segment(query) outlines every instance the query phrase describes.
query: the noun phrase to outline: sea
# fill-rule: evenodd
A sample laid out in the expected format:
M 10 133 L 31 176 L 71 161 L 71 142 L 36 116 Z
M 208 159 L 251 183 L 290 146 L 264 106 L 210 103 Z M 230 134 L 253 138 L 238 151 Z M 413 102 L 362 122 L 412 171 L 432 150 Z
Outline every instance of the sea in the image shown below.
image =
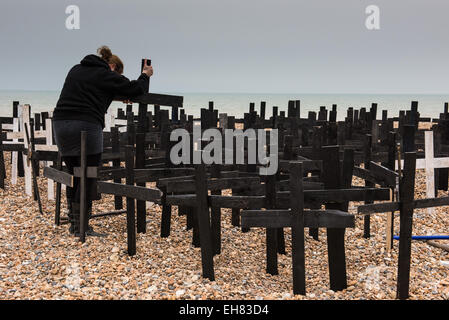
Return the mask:
M 259 110 L 261 100 L 266 102 L 266 117 L 272 116 L 272 106 L 277 106 L 280 111 L 287 110 L 288 100 L 301 100 L 301 117 L 307 117 L 308 111 L 318 111 L 321 106 L 326 106 L 329 110 L 333 104 L 337 104 L 337 120 L 344 120 L 347 108 L 351 107 L 359 109 L 363 107 L 369 109 L 372 103 L 378 103 L 378 117 L 381 117 L 381 110 L 388 110 L 388 117 L 397 116 L 400 110 L 410 110 L 411 101 L 419 101 L 418 107 L 421 117 L 436 117 L 444 111 L 444 103 L 449 101 L 449 94 L 321 94 L 299 93 L 272 94 L 250 93 L 190 93 L 168 92 L 157 92 L 167 94 L 180 95 L 184 97 L 184 108 L 186 113 L 199 118 L 201 108 L 207 108 L 210 100 L 214 102 L 214 106 L 219 112 L 238 117 L 243 117 L 244 112 L 248 112 L 250 102 L 255 103 L 255 109 Z M 30 104 L 32 113 L 54 110 L 60 91 L 33 91 L 11 90 L 0 90 L 0 116 L 12 116 L 12 109 L 13 101 L 18 101 L 22 104 Z M 116 114 L 118 108 L 127 108 L 124 103 L 114 101 L 110 107 L 112 112 Z M 138 106 L 134 103 L 133 109 L 136 113 Z

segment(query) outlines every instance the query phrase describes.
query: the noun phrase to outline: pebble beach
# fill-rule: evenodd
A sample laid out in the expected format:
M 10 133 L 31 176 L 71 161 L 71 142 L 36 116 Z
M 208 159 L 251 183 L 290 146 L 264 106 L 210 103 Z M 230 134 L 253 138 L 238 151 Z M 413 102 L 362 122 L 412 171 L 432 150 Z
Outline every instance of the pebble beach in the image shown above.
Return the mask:
M 238 299 L 261 300 L 266 299 L 349 300 L 370 299 L 374 300 L 395 299 L 398 255 L 398 241 L 394 241 L 394 248 L 389 252 L 385 249 L 386 233 L 386 214 L 371 215 L 371 238 L 363 239 L 363 216 L 357 216 L 355 229 L 346 229 L 346 258 L 348 285 L 346 290 L 335 292 L 329 289 L 326 230 L 320 228 L 318 241 L 313 240 L 305 229 L 306 279 L 307 296 L 293 295 L 292 289 L 291 238 L 290 229 L 285 229 L 286 255 L 279 255 L 279 275 L 271 276 L 265 272 L 265 229 L 253 228 L 249 233 L 242 233 L 240 228 L 231 225 L 231 210 L 222 208 L 222 253 L 214 258 L 215 282 L 201 277 L 201 250 L 192 246 L 192 230 L 186 231 L 186 216 L 178 216 L 175 206 L 172 215 L 171 235 L 167 238 L 160 238 L 161 207 L 154 204 L 147 205 L 147 232 L 137 234 L 137 254 L 130 258 L 126 252 L 126 215 L 94 219 L 91 223 L 96 231 L 108 234 L 103 238 L 88 237 L 84 244 L 68 233 L 68 225 L 55 226 L 54 221 L 55 202 L 47 200 L 47 185 L 45 177 L 38 178 L 44 213 L 39 213 L 38 204 L 25 194 L 23 178 L 18 178 L 18 185 L 10 185 L 10 154 L 6 153 L 7 174 L 6 189 L 0 189 L 0 299 Z M 436 300 L 449 299 L 449 252 L 433 247 L 422 241 L 412 241 L 410 299 L 417 300 Z M 413 235 L 449 234 L 448 207 L 438 207 L 429 215 L 426 209 L 414 211 Z M 93 213 L 114 210 L 113 196 L 103 196 L 102 200 L 94 202 Z M 425 198 L 425 172 L 417 170 L 415 198 Z M 395 235 L 399 230 L 399 213 L 395 213 Z M 355 214 L 357 203 L 351 203 L 349 212 Z M 353 185 L 361 185 L 362 181 L 354 177 Z M 65 210 L 65 195 L 63 195 L 63 213 Z M 447 192 L 440 192 L 439 196 L 447 196 Z

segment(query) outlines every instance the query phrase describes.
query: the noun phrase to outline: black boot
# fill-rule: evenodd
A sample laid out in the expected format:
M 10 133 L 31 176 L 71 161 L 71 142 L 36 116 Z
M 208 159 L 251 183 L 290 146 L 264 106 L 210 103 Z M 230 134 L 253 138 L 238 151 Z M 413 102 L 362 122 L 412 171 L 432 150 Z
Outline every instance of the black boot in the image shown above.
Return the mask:
M 69 232 L 71 234 L 75 233 L 74 232 L 73 223 L 72 203 L 70 198 L 67 198 L 67 211 L 66 211 L 69 223 L 70 223 Z
M 100 237 L 106 237 L 107 235 L 108 234 L 104 234 L 96 232 L 95 232 L 91 226 L 89 226 L 89 222 L 91 215 L 91 207 L 90 207 L 87 212 L 86 218 L 85 221 L 85 228 L 84 228 L 86 237 L 87 236 Z M 80 210 L 79 204 L 76 205 L 78 205 L 77 210 L 78 215 L 77 218 L 77 226 L 75 230 L 75 236 L 80 236 Z
M 71 203 L 70 207 L 69 216 L 70 227 L 69 230 L 70 233 L 76 235 L 74 236 L 79 236 L 80 232 L 80 204 L 78 203 Z

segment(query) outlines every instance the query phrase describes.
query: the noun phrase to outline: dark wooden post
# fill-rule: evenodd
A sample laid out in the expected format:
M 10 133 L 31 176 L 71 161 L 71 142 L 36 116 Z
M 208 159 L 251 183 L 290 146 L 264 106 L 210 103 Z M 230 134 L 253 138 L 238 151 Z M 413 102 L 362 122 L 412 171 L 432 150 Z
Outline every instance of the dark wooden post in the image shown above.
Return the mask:
M 85 229 L 87 217 L 87 201 L 86 197 L 87 185 L 87 154 L 86 150 L 87 138 L 87 132 L 82 130 L 81 135 L 80 170 L 80 222 L 79 220 L 80 226 L 80 241 L 85 243 Z
M 287 117 L 290 118 L 296 117 L 295 101 L 291 100 L 289 100 L 288 103 L 288 110 Z
M 187 213 L 187 227 L 189 230 L 189 225 L 192 229 L 192 245 L 196 248 L 200 247 L 200 237 L 198 220 L 197 207 L 191 207 L 189 211 Z M 190 146 L 191 144 L 191 163 L 193 163 L 193 150 L 194 144 L 193 139 L 193 135 L 190 136 L 191 141 Z
M 255 103 L 253 102 L 252 101 L 249 105 L 249 113 L 251 113 L 255 111 Z
M 260 116 L 261 120 L 265 120 L 265 115 L 266 103 L 265 101 L 261 101 L 260 110 Z
M 13 101 L 13 118 L 18 118 L 18 107 L 20 103 L 19 101 Z
M 166 192 L 165 187 L 161 187 L 161 191 L 163 191 L 163 195 L 161 199 L 162 206 L 161 223 L 161 232 L 160 236 L 163 238 L 169 237 L 170 233 L 171 220 L 171 216 L 172 206 L 167 204 L 166 203 Z
M 178 106 L 172 106 L 172 121 L 173 123 L 177 123 L 179 119 L 178 116 Z
M 127 231 L 128 253 L 131 257 L 136 254 L 136 233 L 135 202 L 135 198 L 126 197 L 127 213 Z M 126 145 L 125 148 L 126 184 L 129 185 L 134 185 L 134 161 L 133 146 Z
M 56 185 L 55 205 L 55 223 L 58 227 L 60 224 L 60 216 L 61 196 L 61 183 L 57 182 Z M 62 158 L 60 153 L 58 151 L 58 156 L 56 164 L 56 169 L 60 171 L 62 171 Z
M 388 134 L 388 162 L 384 165 L 388 168 L 393 171 L 397 171 L 395 170 L 396 152 L 397 151 L 396 144 L 396 133 L 392 131 L 391 130 Z M 390 230 L 392 236 L 394 233 L 394 212 L 392 212 L 391 215 L 390 221 L 391 225 L 391 229 Z M 393 248 L 393 241 L 391 241 L 391 248 Z M 393 200 L 395 196 L 393 193 Z M 392 193 L 394 189 L 395 188 L 392 188 Z
M 221 252 L 221 207 L 211 207 L 211 227 L 213 247 L 214 254 L 220 254 Z M 213 164 L 211 168 L 211 178 L 220 178 L 220 166 L 217 164 Z M 211 193 L 213 195 L 221 195 L 221 190 L 212 190 Z
M 18 156 L 17 161 L 17 173 L 18 177 L 24 177 L 23 157 L 23 153 L 22 152 L 18 152 L 17 155 Z M 18 113 L 19 101 L 13 101 L 13 118 L 17 118 L 19 117 Z M 12 161 L 12 156 L 11 159 Z
M 111 134 L 112 152 L 118 154 L 120 151 L 120 146 L 119 131 L 117 127 L 112 127 L 111 130 Z M 120 196 L 115 195 L 114 198 L 115 210 L 119 210 L 123 209 L 123 198 Z M 120 168 L 120 160 L 121 159 L 117 158 L 113 160 L 113 164 L 114 168 Z M 114 183 L 121 183 L 121 179 L 119 177 L 118 179 L 114 179 Z
M 154 105 L 154 125 L 155 127 L 159 127 L 160 125 L 160 106 L 158 105 Z
M 41 114 L 39 113 L 35 113 L 34 116 L 34 130 L 39 131 L 41 127 Z
M 346 122 L 344 121 L 340 121 L 338 122 L 337 123 L 337 144 L 341 146 L 345 144 L 347 130 L 346 129 Z
M 364 166 L 366 170 L 370 169 L 371 156 L 372 136 L 368 134 L 365 136 L 365 140 L 364 161 Z M 364 238 L 370 238 L 370 215 L 365 215 L 364 218 Z M 373 187 L 374 185 L 373 183 L 365 180 L 365 187 Z M 373 201 L 368 200 L 364 203 L 367 204 L 373 203 Z
M 328 256 L 329 266 L 330 288 L 335 291 L 342 290 L 347 287 L 345 252 L 345 246 L 344 242 L 345 232 L 345 228 L 327 228 L 327 234 Z M 323 172 L 324 184 L 326 189 L 338 189 L 342 187 L 341 179 L 339 155 L 339 146 L 330 146 L 328 147 L 323 147 Z M 326 209 L 336 209 L 341 210 L 345 204 L 339 203 L 328 203 L 326 205 Z
M 296 114 L 297 118 L 300 118 L 300 100 L 295 100 L 295 104 Z
M 268 274 L 274 275 L 278 275 L 278 261 L 277 252 L 278 254 L 277 245 L 277 228 L 266 228 L 266 257 L 267 263 L 266 270 Z M 276 175 L 266 176 L 266 184 L 265 188 L 266 192 L 266 209 L 272 209 L 276 208 Z
M 354 111 L 353 107 L 349 107 L 347 110 L 347 118 L 350 123 L 353 123 L 354 119 Z
M 400 299 L 404 299 L 408 298 L 409 294 L 410 269 L 411 257 L 411 245 L 413 220 L 414 200 L 415 169 L 416 167 L 416 152 L 404 152 L 404 165 L 403 176 L 401 180 L 400 191 L 400 233 L 399 246 L 398 267 L 397 290 L 397 297 Z
M 303 186 L 302 182 L 303 174 L 302 163 L 298 162 L 292 162 L 290 165 L 290 194 L 291 192 L 290 200 L 291 212 L 294 218 L 292 228 L 292 254 L 293 276 L 293 290 L 294 294 L 305 294 L 305 264 L 304 241 L 304 214 L 303 209 L 304 205 Z
M 321 131 L 321 127 L 313 127 L 312 144 L 312 149 L 313 155 L 312 159 L 315 160 L 321 159 L 322 157 L 321 150 L 322 152 L 322 143 L 321 136 L 322 138 Z M 309 235 L 313 237 L 314 240 L 319 240 L 319 229 L 317 228 L 309 228 Z M 321 171 L 319 175 L 322 175 Z
M 377 120 L 377 110 L 378 104 L 376 103 L 372 103 L 370 111 L 370 118 L 371 122 Z M 372 123 L 370 123 L 370 128 L 372 127 Z
M 438 194 L 438 190 L 442 189 L 444 189 L 440 187 L 444 187 L 444 183 L 446 180 L 446 184 L 447 186 L 448 174 L 448 169 L 446 168 L 437 168 L 439 169 L 434 169 L 435 189 L 435 193 L 436 197 Z M 435 127 L 433 131 L 434 137 L 434 155 L 438 157 L 442 155 L 441 151 L 443 143 L 442 142 L 442 127 L 440 124 Z
M 132 146 L 134 146 L 135 142 L 135 127 L 133 119 L 134 119 L 134 115 L 132 112 L 128 112 L 127 115 L 127 133 L 126 131 L 127 137 L 127 143 Z
M 354 117 L 353 121 L 354 127 L 358 129 L 359 127 L 359 121 L 360 119 L 359 114 L 359 110 L 355 109 L 357 110 L 354 110 Z
M 148 105 L 146 104 L 139 104 L 138 115 L 138 125 L 137 132 L 140 133 L 145 133 L 147 130 L 147 113 Z
M 329 122 L 334 123 L 336 122 L 337 118 L 337 111 L 335 110 L 331 110 L 329 114 Z
M 144 169 L 145 165 L 145 133 L 137 133 L 136 136 L 136 145 L 135 168 L 137 169 Z M 146 201 L 140 200 L 136 200 L 137 214 L 137 233 L 146 233 Z M 145 187 L 145 182 L 137 183 L 137 186 Z
M 232 226 L 239 227 L 240 225 L 240 209 L 238 208 L 232 208 L 231 218 L 231 222 Z M 239 152 L 242 150 L 237 150 L 237 147 L 236 138 L 234 135 L 233 140 L 233 163 L 236 164 L 236 158 L 237 152 Z M 233 196 L 237 196 L 241 194 L 240 193 L 239 190 L 232 189 L 232 194 Z
M 49 112 L 41 112 L 42 124 L 42 125 L 43 130 L 46 130 L 46 119 L 50 118 L 49 117 Z
M 39 189 L 37 180 L 37 176 L 39 176 L 39 162 L 37 159 L 33 159 L 33 155 L 29 156 L 31 160 L 32 173 L 33 191 L 34 200 L 38 202 L 38 205 L 40 213 L 43 214 L 42 205 L 40 197 Z M 30 125 L 29 123 L 30 133 L 30 137 L 28 134 L 28 130 L 26 130 L 27 139 L 30 146 L 32 155 L 35 151 L 35 147 L 34 124 L 34 120 L 30 118 Z M 24 128 L 26 129 L 29 127 L 27 126 Z
M 276 126 L 278 115 L 278 108 L 277 106 L 273 106 L 272 111 L 273 109 L 272 122 L 272 127 L 275 128 L 276 128 Z
M 201 251 L 202 261 L 203 277 L 207 278 L 212 281 L 214 281 L 213 252 L 210 225 L 210 219 L 208 203 L 208 193 L 206 179 L 205 164 L 200 164 L 196 165 L 195 176 L 195 183 L 197 202 L 197 208 L 196 213 L 198 221 L 198 225 L 200 234 Z
M 325 106 L 320 106 L 319 112 L 318 115 L 318 121 L 327 121 L 327 110 Z

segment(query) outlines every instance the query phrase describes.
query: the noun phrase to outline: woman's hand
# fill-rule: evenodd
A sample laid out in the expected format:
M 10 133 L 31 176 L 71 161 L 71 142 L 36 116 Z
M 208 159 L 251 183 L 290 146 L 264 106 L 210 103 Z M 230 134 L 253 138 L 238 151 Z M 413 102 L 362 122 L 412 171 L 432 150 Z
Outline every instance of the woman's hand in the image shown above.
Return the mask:
M 144 66 L 142 72 L 143 73 L 144 73 L 149 77 L 151 77 L 153 74 L 153 67 L 151 66 L 147 66 L 147 59 L 145 59 L 144 62 Z

